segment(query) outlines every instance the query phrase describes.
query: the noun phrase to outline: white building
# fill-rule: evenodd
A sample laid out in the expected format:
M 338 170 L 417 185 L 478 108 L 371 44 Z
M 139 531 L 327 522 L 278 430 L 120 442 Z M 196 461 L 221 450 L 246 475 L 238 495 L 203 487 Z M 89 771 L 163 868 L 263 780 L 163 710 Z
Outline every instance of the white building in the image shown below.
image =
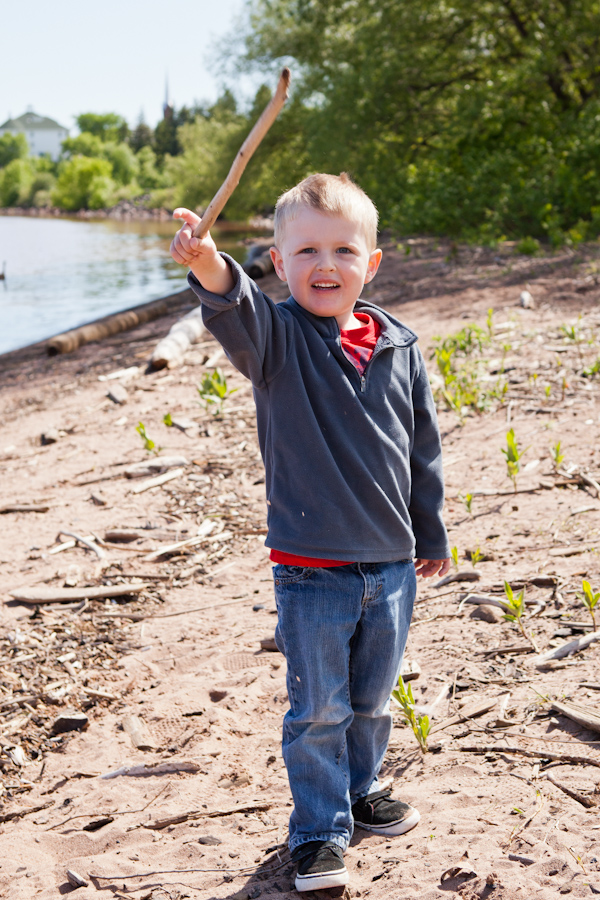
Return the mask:
M 31 155 L 36 156 L 47 154 L 56 161 L 60 155 L 62 142 L 68 137 L 69 131 L 48 117 L 38 115 L 32 111 L 29 111 L 17 118 L 8 120 L 0 126 L 0 135 L 23 133 L 26 137 Z

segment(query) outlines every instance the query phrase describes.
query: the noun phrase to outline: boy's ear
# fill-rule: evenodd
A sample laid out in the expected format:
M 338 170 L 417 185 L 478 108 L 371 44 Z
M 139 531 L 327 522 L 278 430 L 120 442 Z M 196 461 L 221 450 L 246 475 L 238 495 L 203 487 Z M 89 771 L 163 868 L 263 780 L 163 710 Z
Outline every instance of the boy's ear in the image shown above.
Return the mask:
M 282 256 L 276 247 L 273 245 L 270 249 L 270 255 L 277 275 L 282 281 L 287 282 L 287 278 L 285 273 Z
M 377 272 L 382 258 L 382 249 L 375 249 L 370 255 L 367 271 L 365 277 L 365 284 L 371 281 Z

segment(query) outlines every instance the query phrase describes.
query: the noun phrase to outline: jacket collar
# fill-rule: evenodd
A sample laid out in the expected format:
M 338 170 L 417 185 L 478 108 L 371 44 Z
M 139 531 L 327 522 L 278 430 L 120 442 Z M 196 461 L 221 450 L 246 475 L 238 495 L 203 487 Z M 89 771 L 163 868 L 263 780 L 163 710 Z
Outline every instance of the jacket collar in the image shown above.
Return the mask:
M 370 314 L 381 326 L 382 330 L 378 343 L 379 346 L 391 346 L 403 349 L 411 346 L 418 340 L 418 336 L 410 329 L 377 305 L 359 299 L 355 307 L 356 311 L 363 311 Z M 323 317 L 314 315 L 302 307 L 294 298 L 290 297 L 286 303 L 296 316 L 300 315 L 310 321 L 314 328 L 324 339 L 337 341 L 340 332 L 336 317 Z

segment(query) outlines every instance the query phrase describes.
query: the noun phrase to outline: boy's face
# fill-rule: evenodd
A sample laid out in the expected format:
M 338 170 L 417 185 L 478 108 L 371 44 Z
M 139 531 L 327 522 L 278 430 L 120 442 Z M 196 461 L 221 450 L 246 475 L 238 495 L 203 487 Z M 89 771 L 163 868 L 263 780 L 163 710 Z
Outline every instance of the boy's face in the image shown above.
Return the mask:
M 288 283 L 292 296 L 304 308 L 315 315 L 336 318 L 341 328 L 357 327 L 360 323 L 353 317 L 353 309 L 365 283 L 371 281 L 378 269 L 382 254 L 380 250 L 370 251 L 360 226 L 344 217 L 325 214 L 306 206 L 293 220 L 287 223 L 278 247 L 270 250 L 276 272 L 280 279 Z

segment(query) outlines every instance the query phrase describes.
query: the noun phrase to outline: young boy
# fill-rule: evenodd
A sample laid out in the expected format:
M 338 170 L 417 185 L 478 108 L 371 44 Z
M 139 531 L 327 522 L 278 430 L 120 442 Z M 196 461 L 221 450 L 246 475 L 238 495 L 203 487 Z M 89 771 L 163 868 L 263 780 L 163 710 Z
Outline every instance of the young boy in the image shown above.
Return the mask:
M 282 749 L 294 802 L 289 831 L 289 848 L 298 868 L 295 884 L 299 892 L 347 884 L 348 874 L 342 857 L 356 825 L 382 835 L 400 835 L 418 824 L 419 812 L 379 788 L 377 779 L 391 731 L 390 694 L 398 678 L 416 590 L 416 573 L 426 577 L 448 571 L 449 544 L 442 520 L 443 490 L 440 441 L 433 399 L 416 335 L 383 309 L 359 299 L 363 286 L 375 277 L 383 253 L 376 248 L 377 212 L 367 195 L 346 176 L 316 174 L 279 197 L 275 213 L 275 246 L 270 250 L 277 275 L 289 285 L 291 297 L 280 305 L 267 298 L 230 257 L 219 253 L 209 235 L 201 241 L 190 236 L 199 218 L 189 210 L 177 209 L 173 215 L 186 221 L 170 247 L 174 260 L 190 267 L 189 283 L 201 301 L 205 326 L 222 344 L 231 362 L 252 381 L 257 412 L 258 435 L 266 472 L 268 531 L 266 545 L 271 548 L 278 618 L 276 641 L 286 658 L 290 708 L 284 719 Z

